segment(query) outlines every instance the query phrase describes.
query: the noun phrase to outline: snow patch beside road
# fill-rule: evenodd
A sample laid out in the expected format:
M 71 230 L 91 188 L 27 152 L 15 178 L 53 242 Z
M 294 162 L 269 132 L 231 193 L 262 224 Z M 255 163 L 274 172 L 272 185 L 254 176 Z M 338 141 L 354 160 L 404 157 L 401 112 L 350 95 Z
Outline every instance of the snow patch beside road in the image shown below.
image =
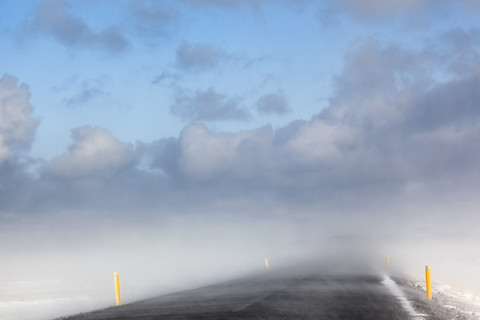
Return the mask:
M 405 296 L 398 286 L 396 284 L 388 275 L 384 275 L 384 280 L 383 278 L 382 284 L 386 286 L 389 290 L 397 299 L 405 310 L 409 313 L 412 318 L 421 319 L 428 319 L 428 316 L 425 314 L 417 313 L 413 307 L 411 303 Z
M 436 303 L 446 309 L 454 316 L 462 317 L 462 319 L 480 319 L 480 293 L 474 291 L 470 289 L 463 288 L 455 285 L 434 283 L 432 287 L 433 296 Z M 418 281 L 412 285 L 418 288 L 425 290 L 425 284 L 419 281 Z

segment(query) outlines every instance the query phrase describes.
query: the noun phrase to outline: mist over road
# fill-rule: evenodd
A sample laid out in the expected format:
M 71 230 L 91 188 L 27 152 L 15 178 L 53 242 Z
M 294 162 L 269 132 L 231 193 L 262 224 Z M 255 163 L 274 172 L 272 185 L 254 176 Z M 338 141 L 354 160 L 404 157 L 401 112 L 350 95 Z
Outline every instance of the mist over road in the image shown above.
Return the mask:
M 61 318 L 65 320 L 86 319 L 448 319 L 452 319 L 452 314 L 438 308 L 434 301 L 427 301 L 422 290 L 409 285 L 406 281 L 381 274 L 347 275 L 335 275 L 281 276 L 267 273 L 262 276 L 225 282 L 192 290 L 165 295 L 117 307 Z

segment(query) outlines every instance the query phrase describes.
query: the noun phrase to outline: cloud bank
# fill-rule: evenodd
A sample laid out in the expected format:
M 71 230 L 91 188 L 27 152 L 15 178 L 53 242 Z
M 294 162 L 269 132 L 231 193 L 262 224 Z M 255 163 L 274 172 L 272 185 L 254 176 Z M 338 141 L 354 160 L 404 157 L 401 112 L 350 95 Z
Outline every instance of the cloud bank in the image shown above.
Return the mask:
M 125 192 L 133 203 L 138 195 L 146 203 L 155 203 L 161 199 L 175 202 L 177 191 L 191 193 L 191 201 L 208 202 L 242 195 L 295 204 L 313 204 L 346 211 L 355 207 L 354 202 L 364 206 L 412 197 L 420 198 L 476 186 L 479 130 L 476 124 L 480 121 L 480 110 L 477 106 L 480 96 L 479 82 L 478 30 L 452 30 L 441 36 L 444 40 L 437 46 L 427 46 L 422 50 L 411 50 L 394 45 L 382 44 L 367 38 L 360 38 L 354 41 L 345 57 L 343 70 L 334 78 L 335 92 L 329 99 L 329 106 L 307 121 L 297 120 L 277 129 L 267 126 L 239 132 L 218 132 L 200 124 L 187 125 L 177 137 L 164 138 L 152 143 L 138 142 L 134 145 L 119 141 L 105 129 L 87 126 L 72 130 L 73 144 L 65 154 L 55 157 L 41 172 L 38 182 L 60 187 L 66 181 L 95 178 L 97 191 L 88 194 L 92 199 L 105 193 L 105 199 L 115 198 L 114 191 Z M 2 159 L 7 159 L 14 149 L 27 148 L 32 143 L 37 122 L 32 118 L 27 86 L 17 86 L 14 78 L 5 75 L 2 79 L 2 107 L 7 117 L 3 117 L 1 129 Z M 179 92 L 171 112 L 188 121 L 247 120 L 250 115 L 238 99 L 229 98 L 210 88 L 192 95 Z M 282 114 L 288 111 L 283 95 L 263 95 L 256 104 L 259 111 Z M 142 193 L 133 190 L 148 190 L 151 186 L 161 188 L 160 196 L 153 190 Z

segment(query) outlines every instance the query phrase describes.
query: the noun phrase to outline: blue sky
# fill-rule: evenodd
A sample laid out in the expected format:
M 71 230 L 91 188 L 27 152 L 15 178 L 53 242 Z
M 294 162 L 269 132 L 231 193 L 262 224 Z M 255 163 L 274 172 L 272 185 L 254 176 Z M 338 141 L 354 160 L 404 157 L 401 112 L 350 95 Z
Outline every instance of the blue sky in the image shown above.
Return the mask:
M 52 260 L 34 260 L 46 274 L 54 261 L 61 265 L 55 274 L 74 268 L 90 277 L 80 263 L 93 255 L 103 269 L 139 271 L 129 258 L 116 260 L 107 254 L 115 234 L 128 234 L 120 241 L 129 253 L 155 267 L 146 246 L 188 262 L 188 254 L 198 254 L 198 246 L 205 249 L 204 276 L 211 270 L 232 270 L 231 265 L 216 265 L 218 251 L 247 270 L 249 259 L 262 262 L 267 251 L 274 261 L 287 261 L 325 249 L 334 240 L 373 243 L 380 255 L 401 256 L 407 267 L 422 271 L 424 261 L 437 265 L 437 272 L 465 283 L 468 279 L 454 272 L 459 265 L 468 264 L 473 271 L 480 265 L 478 227 L 480 139 L 480 5 L 477 1 L 391 0 L 295 1 L 291 0 L 75 1 L 58 0 L 0 1 L 0 235 L 5 256 L 28 256 L 32 249 L 25 239 L 32 239 Z M 23 277 L 21 260 L 12 259 L 0 269 L 5 277 Z M 174 263 L 166 265 L 173 272 L 158 281 L 181 279 Z M 63 260 L 62 256 L 72 246 L 82 254 Z M 196 272 L 186 267 L 184 273 L 192 275 Z M 480 289 L 480 278 L 472 284 Z M 235 254 L 224 248 L 234 246 Z
M 59 2 L 24 1 L 20 4 L 2 3 L 2 59 L 5 63 L 4 72 L 29 85 L 35 118 L 41 119 L 32 148 L 32 154 L 48 159 L 62 152 L 70 143 L 70 129 L 84 125 L 104 127 L 121 140 L 133 143 L 138 140 L 149 142 L 165 137 L 174 136 L 189 122 L 198 120 L 215 130 L 235 131 L 271 124 L 276 128 L 296 119 L 308 120 L 328 105 L 328 97 L 333 94 L 332 78 L 340 72 L 345 54 L 353 41 L 358 38 L 372 38 L 381 43 L 417 47 L 451 28 L 469 29 L 478 25 L 476 11 L 452 3 L 439 8 L 430 2 L 374 10 L 365 4 L 363 10 L 345 0 L 344 7 L 336 2 L 297 1 L 229 1 L 223 2 L 196 1 L 176 2 L 111 1 Z M 176 97 L 205 91 L 210 88 L 226 100 L 233 99 L 249 116 L 241 121 L 232 116 L 214 120 L 202 119 L 183 119 L 170 111 Z M 259 114 L 254 108 L 259 97 L 266 94 L 281 94 L 290 112 Z M 191 62 L 179 61 L 179 51 L 182 46 L 191 48 Z M 102 32 L 121 42 L 116 48 L 107 36 L 101 39 Z M 209 59 L 202 61 L 202 48 Z
M 329 53 L 324 43 L 337 46 L 335 38 L 319 36 L 320 26 L 315 20 L 315 14 L 302 7 L 293 16 L 289 7 L 269 5 L 273 11 L 270 15 L 263 9 L 255 9 L 249 5 L 239 4 L 232 8 L 222 8 L 168 4 L 158 5 L 124 3 L 120 6 L 109 3 L 77 2 L 65 7 L 58 5 L 67 19 L 84 22 L 84 27 L 94 32 L 113 26 L 121 32 L 128 46 L 118 52 L 111 52 L 95 43 L 63 43 L 50 29 L 35 35 L 29 28 L 29 18 L 36 9 L 35 2 L 26 8 L 15 8 L 15 21 L 6 26 L 11 32 L 4 46 L 10 49 L 5 60 L 11 61 L 8 72 L 29 85 L 33 92 L 38 84 L 40 93 L 31 95 L 36 117 L 42 118 L 33 152 L 48 157 L 61 152 L 69 142 L 69 129 L 86 124 L 96 125 L 107 128 L 124 141 L 150 141 L 167 136 L 175 136 L 186 123 L 171 113 L 170 108 L 178 92 L 191 93 L 212 88 L 227 99 L 232 98 L 240 100 L 246 111 L 251 110 L 256 98 L 262 94 L 283 92 L 291 104 L 298 102 L 302 107 L 291 111 L 300 113 L 302 118 L 309 117 L 326 103 L 317 100 L 327 97 L 328 79 L 334 70 L 329 70 L 333 55 L 338 66 L 338 53 Z M 182 66 L 177 57 L 177 49 L 184 43 L 197 50 L 203 45 L 212 56 L 211 65 L 196 67 Z M 256 115 L 245 121 L 231 121 L 227 118 L 209 124 L 223 130 L 234 130 L 256 127 L 265 123 L 286 123 L 292 117 L 263 117 Z M 143 27 L 132 12 L 134 6 L 159 11 L 158 15 L 166 15 L 167 21 L 147 21 Z M 113 11 L 108 20 L 96 13 L 103 10 Z M 320 78 L 324 84 L 318 89 L 314 78 Z M 346 39 L 337 45 L 346 46 Z M 291 94 L 287 95 L 288 87 L 293 88 Z M 164 74 L 163 80 L 152 84 Z M 81 96 L 89 91 L 93 94 Z

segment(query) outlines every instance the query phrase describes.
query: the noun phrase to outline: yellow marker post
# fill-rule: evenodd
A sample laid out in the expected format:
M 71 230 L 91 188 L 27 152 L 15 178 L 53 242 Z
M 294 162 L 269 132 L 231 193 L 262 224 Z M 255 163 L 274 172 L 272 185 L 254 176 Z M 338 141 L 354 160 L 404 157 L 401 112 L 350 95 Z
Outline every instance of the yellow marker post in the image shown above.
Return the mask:
M 119 275 L 115 272 L 114 271 L 115 284 L 116 300 L 116 304 L 117 306 L 121 305 L 120 292 Z
M 269 271 L 269 266 L 267 258 L 265 258 L 265 262 L 266 270 Z
M 390 265 L 389 256 L 387 256 L 386 265 L 386 266 L 388 269 Z
M 431 282 L 431 276 L 430 265 L 426 265 L 425 267 L 426 273 L 426 284 L 427 298 L 428 300 L 432 300 Z

